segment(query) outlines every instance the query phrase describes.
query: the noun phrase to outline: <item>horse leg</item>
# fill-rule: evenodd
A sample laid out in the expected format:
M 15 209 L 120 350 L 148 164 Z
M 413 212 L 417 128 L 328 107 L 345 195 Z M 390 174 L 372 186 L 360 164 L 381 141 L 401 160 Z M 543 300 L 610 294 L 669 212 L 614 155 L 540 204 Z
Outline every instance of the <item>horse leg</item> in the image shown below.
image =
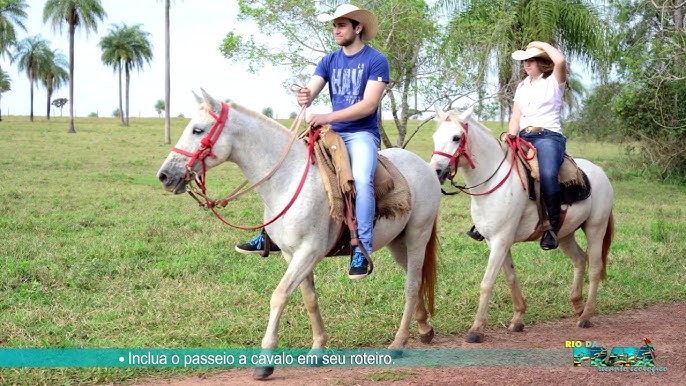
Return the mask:
M 524 328 L 524 316 L 526 309 L 526 305 L 517 276 L 515 272 L 511 251 L 508 250 L 502 265 L 502 270 L 510 291 L 513 304 L 513 317 L 507 330 L 514 332 L 522 332 Z
M 419 299 L 419 289 L 421 278 L 421 272 L 422 268 L 421 264 L 408 259 L 408 254 L 407 247 L 404 240 L 396 239 L 387 246 L 395 261 L 402 267 L 406 274 L 405 291 L 405 297 L 406 301 L 400 325 L 394 340 L 389 347 L 389 349 L 402 349 L 406 344 L 410 336 L 409 326 L 410 327 L 412 314 L 414 311 L 418 324 L 418 328 L 420 336 L 420 340 L 425 341 L 433 338 L 433 328 L 428 322 L 428 313 L 424 304 L 423 299 Z M 422 249 L 420 254 L 425 253 Z
M 602 258 L 602 249 L 604 232 L 587 232 L 588 247 L 587 249 L 589 265 L 589 287 L 586 305 L 581 314 L 577 326 L 583 328 L 588 328 L 592 326 L 590 319 L 595 313 L 597 298 L 597 293 L 601 277 L 604 270 Z
M 578 244 L 573 233 L 563 238 L 559 239 L 559 249 L 571 259 L 574 267 L 574 275 L 570 299 L 572 303 L 574 311 L 577 316 L 581 315 L 585 306 L 583 300 L 583 292 L 584 276 L 586 265 L 586 254 Z
M 435 334 L 434 329 L 428 321 L 428 316 L 429 314 L 422 299 L 419 299 L 417 305 L 415 309 L 415 318 L 418 324 L 419 338 L 422 343 L 427 344 L 431 343 Z
M 313 342 L 312 349 L 321 349 L 325 347 L 329 337 L 326 332 L 320 311 L 314 285 L 314 276 L 311 272 L 300 285 L 300 287 L 305 307 L 308 313 L 309 320 L 312 327 L 313 337 Z
M 278 341 L 278 331 L 280 318 L 290 297 L 295 289 L 307 277 L 312 275 L 313 268 L 317 261 L 308 254 L 301 253 L 292 258 L 281 280 L 272 294 L 270 301 L 270 313 L 266 331 L 261 346 L 266 355 L 269 355 L 272 350 L 277 347 Z M 274 366 L 266 366 L 264 367 L 256 367 L 253 374 L 253 378 L 259 380 L 267 379 L 274 371 Z
M 469 343 L 479 343 L 483 342 L 484 335 L 483 331 L 488 318 L 488 304 L 498 273 L 509 250 L 509 246 L 506 247 L 494 241 L 490 247 L 490 252 L 486 270 L 480 286 L 480 293 L 479 304 L 476 316 L 472 326 L 465 337 L 465 341 Z

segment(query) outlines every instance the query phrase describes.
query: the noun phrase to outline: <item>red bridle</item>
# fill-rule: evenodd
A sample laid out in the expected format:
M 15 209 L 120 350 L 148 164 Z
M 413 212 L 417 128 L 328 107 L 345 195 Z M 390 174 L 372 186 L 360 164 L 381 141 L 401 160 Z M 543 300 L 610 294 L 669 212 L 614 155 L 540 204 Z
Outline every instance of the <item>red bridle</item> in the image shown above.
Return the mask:
M 206 137 L 201 140 L 201 145 L 195 153 L 191 153 L 185 150 L 174 147 L 170 150 L 189 157 L 190 158 L 186 166 L 187 170 L 187 174 L 186 177 L 187 181 L 191 181 L 195 173 L 192 172 L 192 169 L 198 159 L 201 163 L 201 175 L 195 179 L 204 194 L 205 188 L 204 183 L 207 170 L 205 160 L 208 156 L 214 158 L 216 157 L 212 152 L 213 147 L 221 133 L 228 117 L 229 109 L 229 105 L 223 102 L 222 101 L 220 115 L 218 116 L 208 109 L 207 112 L 216 120 Z
M 471 168 L 474 170 L 475 166 L 469 154 L 469 145 L 467 139 L 469 128 L 467 124 L 460 122 L 461 125 L 464 131 L 464 132 L 459 141 L 458 146 L 453 154 L 451 154 L 439 151 L 433 151 L 431 155 L 439 155 L 449 158 L 448 166 L 452 167 L 453 171 L 451 175 L 447 178 L 452 181 L 457 172 L 457 168 L 460 156 L 464 156 Z M 451 121 L 450 116 L 444 120 L 447 122 Z
M 201 206 L 205 206 L 212 211 L 215 216 L 225 224 L 238 229 L 247 230 L 254 230 L 263 228 L 272 223 L 285 214 L 295 201 L 302 189 L 309 170 L 310 164 L 314 164 L 314 144 L 321 131 L 321 127 L 315 128 L 310 127 L 308 134 L 309 139 L 308 154 L 304 171 L 295 193 L 284 209 L 269 221 L 257 226 L 244 227 L 232 224 L 222 217 L 215 209 L 216 205 L 226 206 L 228 202 L 234 200 L 240 195 L 253 189 L 272 175 L 290 149 L 293 141 L 297 136 L 297 131 L 294 131 L 292 138 L 286 148 L 282 158 L 268 175 L 257 183 L 239 193 L 239 191 L 247 184 L 247 180 L 235 191 L 224 199 L 218 200 L 211 200 L 206 193 L 205 177 L 207 170 L 205 160 L 208 156 L 212 158 L 216 157 L 212 152 L 213 147 L 222 131 L 228 118 L 229 105 L 222 102 L 222 109 L 219 117 L 210 110 L 207 111 L 216 121 L 205 138 L 201 139 L 201 147 L 194 153 L 174 147 L 171 151 L 190 157 L 186 167 L 186 174 L 185 178 L 187 182 L 195 182 L 201 190 L 197 193 L 205 199 L 204 204 L 191 190 L 187 191 Z M 297 128 L 305 112 L 304 105 L 293 123 L 292 130 Z M 199 159 L 202 163 L 200 176 L 191 169 Z
M 529 160 L 524 153 L 521 147 L 521 143 L 526 143 L 530 148 L 534 148 L 531 144 L 517 137 L 513 140 L 506 136 L 506 140 L 512 152 L 510 167 L 504 178 L 492 188 L 482 193 L 470 193 L 469 190 L 482 185 L 491 180 L 495 175 L 502 164 L 507 158 L 507 153 L 498 167 L 490 177 L 484 181 L 476 185 L 469 187 L 459 186 L 454 184 L 453 180 L 456 174 L 458 163 L 460 156 L 464 156 L 471 168 L 475 170 L 475 166 L 470 156 L 469 144 L 467 140 L 468 132 L 468 124 L 460 122 L 465 132 L 460 139 L 458 146 L 452 155 L 448 153 L 437 151 L 432 153 L 450 158 L 449 159 L 448 167 L 453 166 L 453 173 L 447 177 L 453 186 L 465 193 L 472 196 L 481 196 L 489 194 L 500 188 L 512 173 L 513 167 L 518 169 L 518 165 L 516 161 L 517 153 L 521 154 L 523 158 Z M 451 195 L 459 192 L 449 193 L 442 190 L 443 194 Z M 526 189 L 524 183 L 520 176 L 523 188 Z M 449 116 L 445 121 L 451 121 Z

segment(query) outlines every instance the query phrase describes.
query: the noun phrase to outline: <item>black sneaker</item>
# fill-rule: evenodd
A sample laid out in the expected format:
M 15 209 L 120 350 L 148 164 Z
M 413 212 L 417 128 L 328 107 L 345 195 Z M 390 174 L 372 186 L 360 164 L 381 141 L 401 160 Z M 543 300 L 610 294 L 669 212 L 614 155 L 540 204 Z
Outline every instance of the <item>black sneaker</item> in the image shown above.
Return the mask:
M 368 263 L 366 259 L 362 253 L 357 250 L 352 256 L 350 265 L 349 274 L 349 279 L 360 279 L 364 278 L 368 276 Z
M 235 251 L 246 254 L 262 254 L 264 251 L 264 235 L 260 232 L 255 238 L 248 242 L 241 244 L 235 246 Z M 280 253 L 280 248 L 274 243 L 270 241 L 270 254 Z
M 484 237 L 476 230 L 475 226 L 473 226 L 465 233 L 473 239 L 477 241 L 483 241 L 484 239 Z

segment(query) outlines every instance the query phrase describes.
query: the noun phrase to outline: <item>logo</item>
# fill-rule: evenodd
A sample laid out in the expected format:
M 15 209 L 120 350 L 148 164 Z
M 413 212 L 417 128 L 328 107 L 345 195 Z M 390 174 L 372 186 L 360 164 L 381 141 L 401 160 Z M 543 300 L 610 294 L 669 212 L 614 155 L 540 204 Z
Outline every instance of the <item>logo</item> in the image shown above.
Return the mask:
M 585 366 L 596 367 L 655 367 L 656 352 L 650 339 L 646 337 L 643 339 L 644 345 L 639 347 L 615 347 L 608 351 L 605 347 L 601 346 L 595 341 L 587 341 L 571 340 L 565 341 L 565 348 L 573 348 L 573 365 L 579 367 Z

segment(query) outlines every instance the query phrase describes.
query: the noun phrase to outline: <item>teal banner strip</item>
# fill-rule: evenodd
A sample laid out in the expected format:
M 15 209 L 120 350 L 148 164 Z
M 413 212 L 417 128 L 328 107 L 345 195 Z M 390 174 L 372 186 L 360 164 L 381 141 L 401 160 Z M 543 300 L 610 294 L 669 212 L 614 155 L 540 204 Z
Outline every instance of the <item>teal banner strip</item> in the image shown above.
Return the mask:
M 340 367 L 442 367 L 547 366 L 573 366 L 572 350 L 566 349 L 432 349 L 378 350 L 373 349 L 335 350 L 277 349 L 267 351 L 260 349 L 200 349 L 196 348 L 152 349 L 67 349 L 9 348 L 0 350 L 0 368 L 16 368 L 20 367 L 39 368 L 208 368 L 289 367 L 327 366 Z

